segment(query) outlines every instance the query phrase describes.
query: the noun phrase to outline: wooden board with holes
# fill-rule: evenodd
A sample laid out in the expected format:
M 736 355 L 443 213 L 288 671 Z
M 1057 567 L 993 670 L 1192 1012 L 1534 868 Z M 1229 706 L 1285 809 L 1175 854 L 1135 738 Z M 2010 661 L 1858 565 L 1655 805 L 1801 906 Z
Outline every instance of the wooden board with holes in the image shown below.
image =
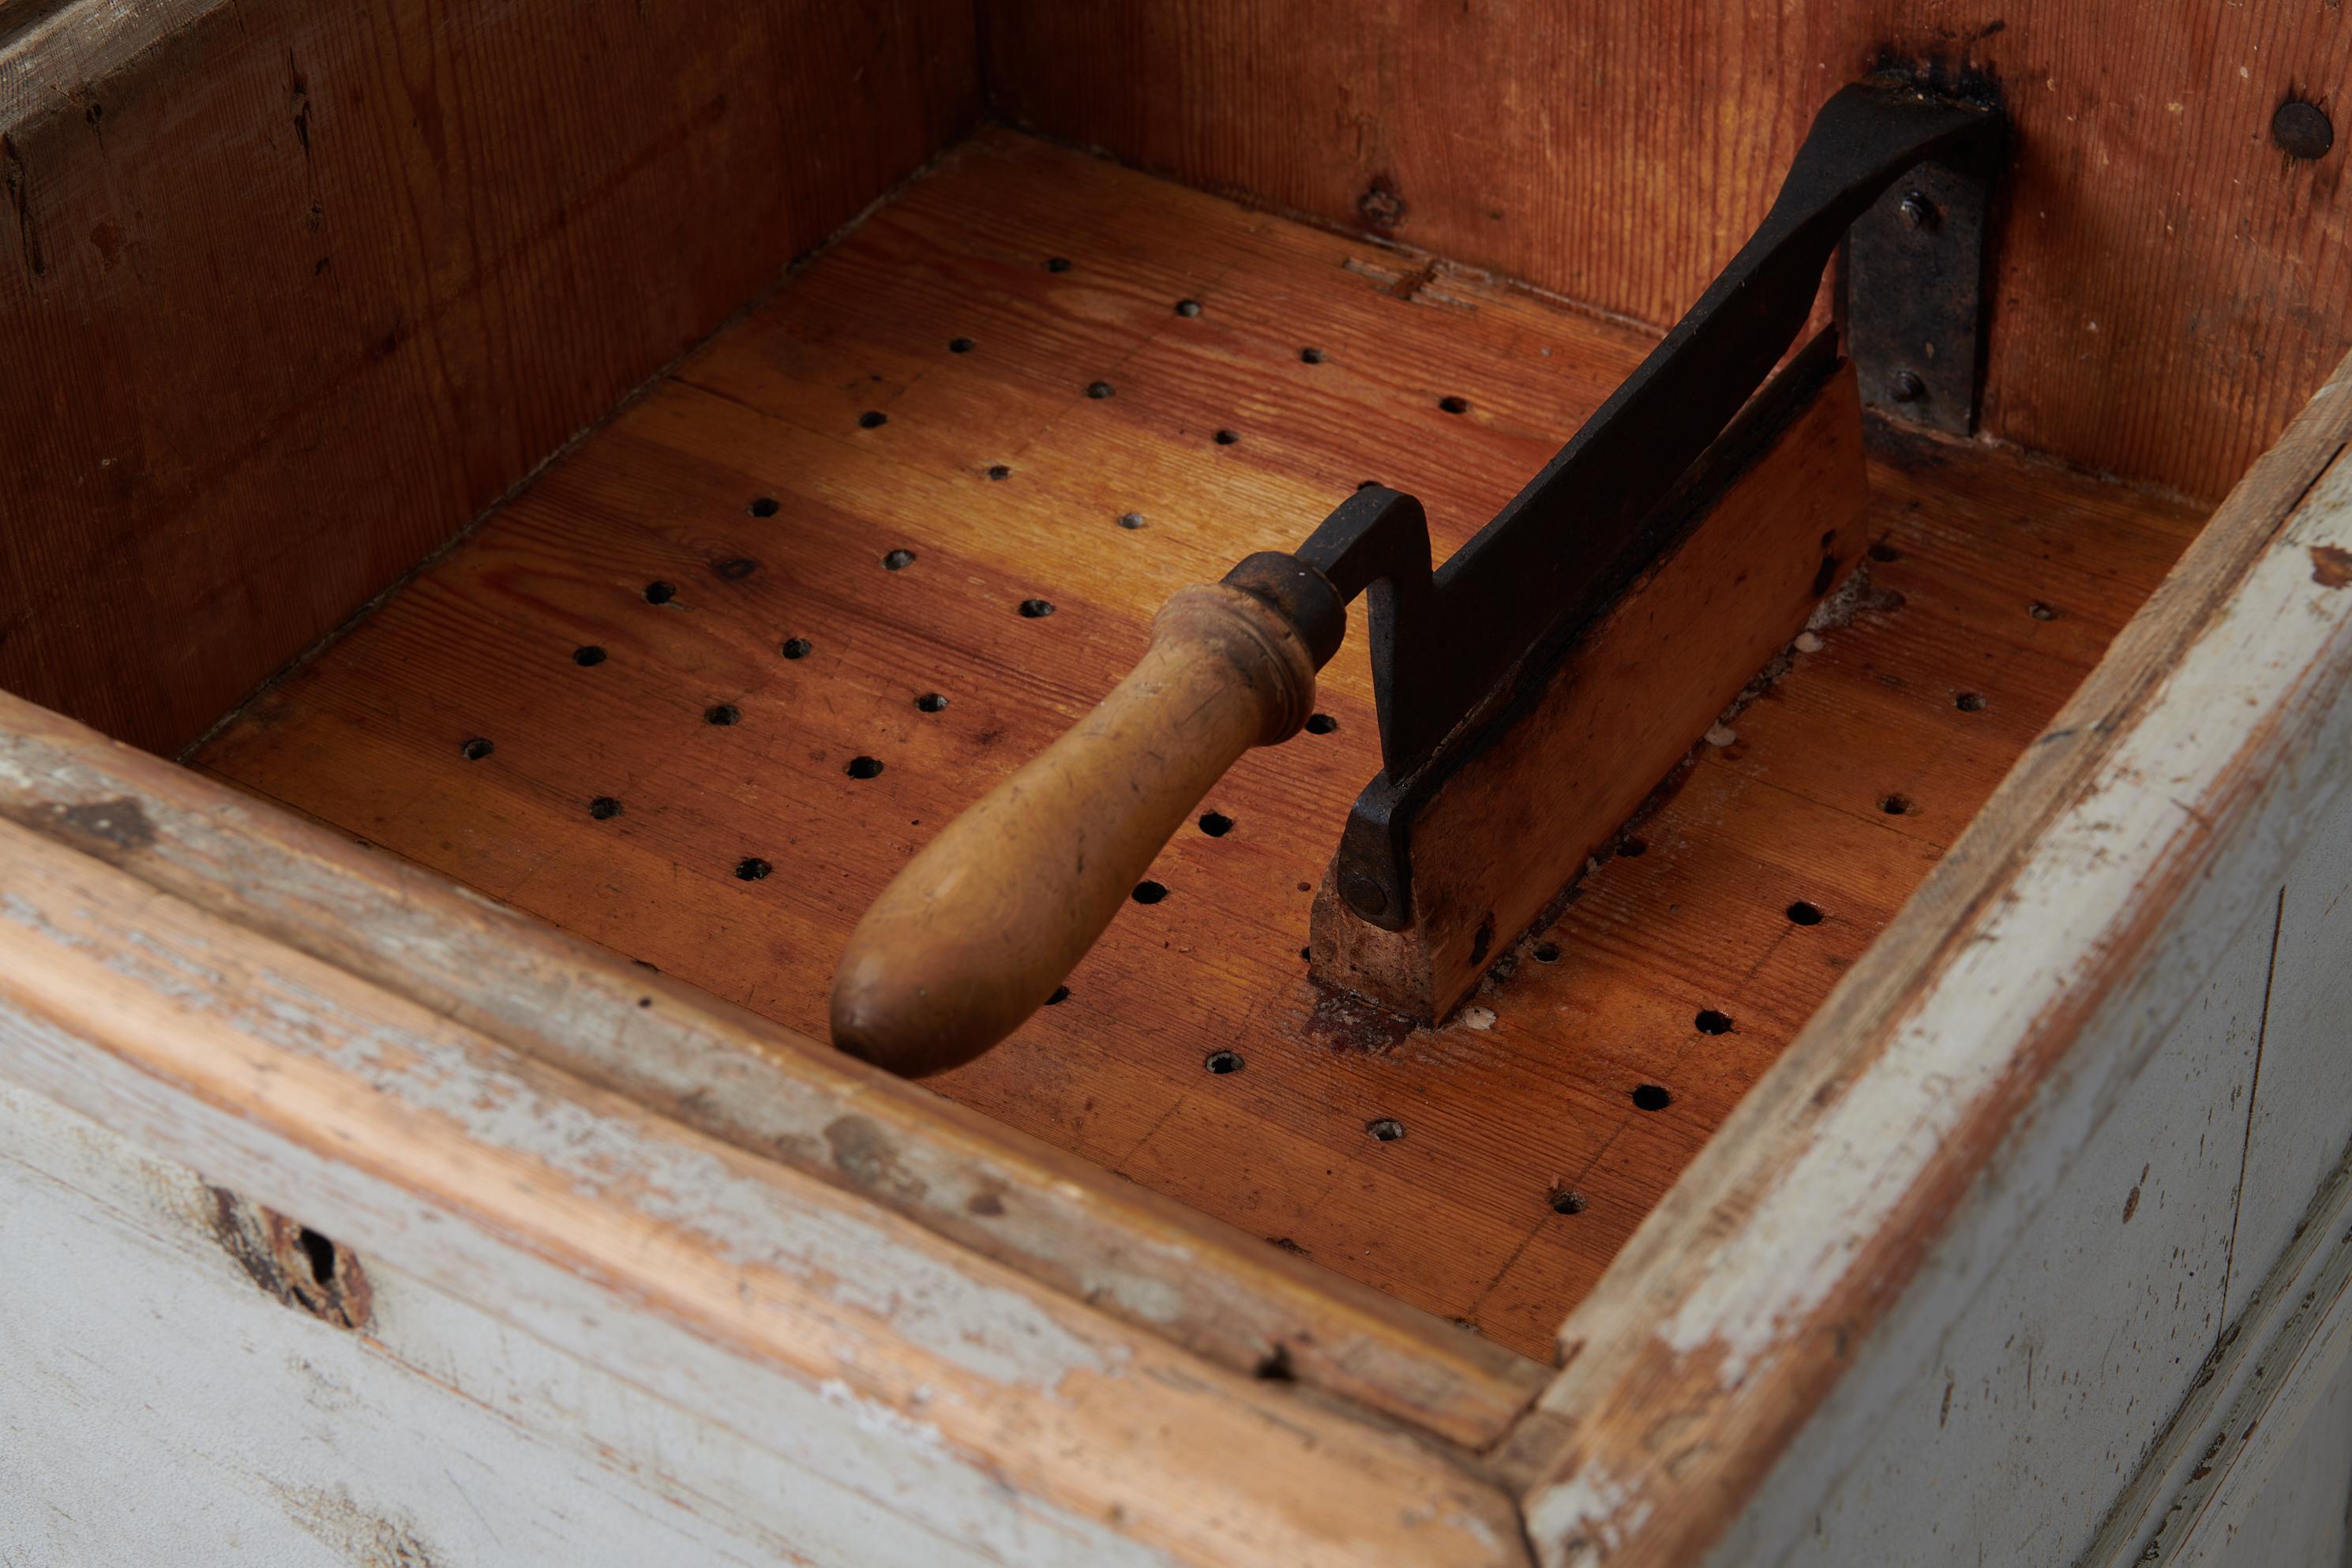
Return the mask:
M 834 955 L 862 908 L 927 835 L 1083 712 L 1134 659 L 1159 602 L 1253 550 L 1291 544 L 1364 478 L 1419 494 L 1443 555 L 1479 527 L 1637 362 L 1649 339 L 1417 256 L 1321 233 L 1000 131 L 979 136 L 635 403 L 349 635 L 255 702 L 197 756 L 204 767 L 819 1038 Z M 1176 843 L 1055 1005 L 991 1057 L 935 1083 L 947 1095 L 1349 1275 L 1547 1360 L 1560 1319 L 1985 800 L 2194 533 L 2196 512 L 2005 452 L 1937 443 L 1874 464 L 1870 574 L 1846 624 L 1825 628 L 1496 984 L 1449 1028 L 1391 1039 L 1319 1003 L 1303 978 L 1307 905 L 1352 796 L 1378 763 L 1360 644 L 1328 669 L 1314 731 L 1242 761 Z

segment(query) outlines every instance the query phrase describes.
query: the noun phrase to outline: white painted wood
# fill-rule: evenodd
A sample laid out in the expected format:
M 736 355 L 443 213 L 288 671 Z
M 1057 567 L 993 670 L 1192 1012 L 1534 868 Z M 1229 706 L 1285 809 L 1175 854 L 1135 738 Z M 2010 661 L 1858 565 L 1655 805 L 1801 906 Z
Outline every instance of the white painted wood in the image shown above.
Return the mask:
M 2202 1544 L 2179 1560 L 2196 1568 L 2341 1568 L 2352 1536 L 2347 1531 L 2347 1508 L 2352 1508 L 2352 1369 L 2339 1367 L 2293 1442 L 2286 1445 L 2279 1465 L 2239 1519 L 2208 1545 Z

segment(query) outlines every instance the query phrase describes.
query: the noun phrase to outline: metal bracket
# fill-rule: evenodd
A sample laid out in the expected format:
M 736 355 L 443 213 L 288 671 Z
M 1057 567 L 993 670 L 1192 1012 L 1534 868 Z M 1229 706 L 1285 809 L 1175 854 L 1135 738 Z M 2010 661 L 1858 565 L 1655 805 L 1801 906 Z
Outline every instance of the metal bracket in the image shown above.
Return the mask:
M 1341 503 L 1294 555 L 1254 555 L 1226 578 L 1289 613 L 1323 659 L 1338 646 L 1348 599 L 1370 592 L 1370 643 L 1385 765 L 1356 802 L 1337 855 L 1338 891 L 1357 916 L 1392 931 L 1411 923 L 1410 835 L 1413 816 L 1442 783 L 1511 723 L 1559 658 L 1658 553 L 1672 519 L 1667 499 L 1748 401 L 1807 323 L 1826 267 L 1854 230 L 1844 300 L 1852 330 L 1884 359 L 1876 392 L 1907 417 L 1968 422 L 1974 399 L 1982 216 L 2003 133 L 2000 112 L 1880 77 L 1844 87 L 1820 110 L 1763 224 L 1682 321 L 1520 494 L 1433 574 L 1423 509 L 1412 499 L 1375 485 Z M 1904 207 L 1918 193 L 1917 225 Z

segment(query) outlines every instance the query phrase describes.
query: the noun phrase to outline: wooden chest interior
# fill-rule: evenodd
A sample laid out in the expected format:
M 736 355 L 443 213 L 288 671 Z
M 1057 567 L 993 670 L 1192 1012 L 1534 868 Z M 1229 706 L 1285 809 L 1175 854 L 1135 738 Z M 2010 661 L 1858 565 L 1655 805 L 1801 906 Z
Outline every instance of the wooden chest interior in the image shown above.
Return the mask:
M 593 6 L 556 51 L 554 6 L 415 28 L 404 53 L 332 19 L 285 19 L 294 49 L 259 48 L 198 7 L 141 45 L 205 67 L 27 119 L 8 144 L 18 242 L 0 297 L 32 361 L 8 395 L 40 438 L 9 482 L 0 683 L 795 1029 L 822 1051 L 832 966 L 856 916 L 929 834 L 1086 710 L 1136 658 L 1160 602 L 1255 550 L 1286 548 L 1366 479 L 1421 496 L 1443 555 L 1482 524 L 1619 384 L 1752 224 L 1811 107 L 1886 41 L 1860 30 L 1789 43 L 1786 79 L 1722 80 L 1638 137 L 1633 91 L 1512 78 L 1510 29 L 1578 26 L 1534 5 L 1444 26 L 1385 13 L 1364 31 L 1435 51 L 1426 73 L 1509 84 L 1437 120 L 1430 81 L 1359 58 L 1327 7 L 1297 19 L 1311 47 L 1243 6 L 1009 5 L 971 16 L 941 0 L 876 16 L 818 5 L 646 28 Z M 1983 440 L 1875 431 L 1866 564 L 1836 605 L 1666 783 L 1554 923 L 1510 947 L 1471 1005 L 1436 1030 L 1396 1030 L 1305 978 L 1307 909 L 1354 793 L 1380 764 L 1361 645 L 1328 668 L 1309 731 L 1234 769 L 1057 998 L 1005 1047 L 932 1087 L 992 1119 L 1538 1361 L 1572 1305 L 1966 826 L 2186 547 L 2209 508 L 2342 344 L 2314 330 L 2307 374 L 2283 364 L 2269 310 L 2227 309 L 2196 279 L 2226 242 L 2074 186 L 2092 154 L 2060 131 L 2097 92 L 2012 61 L 2023 139 L 2004 228 Z M 2271 181 L 2280 231 L 2256 247 L 2264 286 L 2300 289 L 2297 171 L 2263 146 L 2236 176 Z M 2178 172 L 2163 116 L 2140 151 L 2114 151 L 2137 202 Z M 2165 269 L 2213 313 L 2185 341 L 2135 287 Z M 1555 95 L 1579 136 L 1533 131 L 1513 94 Z M 1629 43 L 1605 24 L 1582 52 L 1596 74 Z M 2223 79 L 2173 116 L 2231 113 Z M 520 58 L 529 93 L 488 90 Z

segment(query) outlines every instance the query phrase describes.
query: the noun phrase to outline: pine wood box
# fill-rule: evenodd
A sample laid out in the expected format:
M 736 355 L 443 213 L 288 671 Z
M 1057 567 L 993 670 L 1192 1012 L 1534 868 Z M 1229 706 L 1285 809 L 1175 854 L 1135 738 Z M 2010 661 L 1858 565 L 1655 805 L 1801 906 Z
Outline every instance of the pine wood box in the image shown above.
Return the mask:
M 2330 102 L 2352 48 L 2335 13 L 2261 2 L 2200 17 L 2092 0 L 1984 15 L 1821 0 L 1778 11 L 1036 0 L 702 6 L 38 1 L 0 12 L 0 1558 L 14 1563 L 2335 1563 L 2352 1484 L 2352 1110 L 2343 1069 L 2352 952 L 2352 495 L 2341 153 L 2290 157 L 2269 132 L 2282 102 Z M 872 1071 L 824 1045 L 824 993 L 848 925 L 913 849 L 1107 690 L 1171 591 L 1297 538 L 1364 478 L 1422 496 L 1443 552 L 1472 532 L 1618 384 L 1754 226 L 1811 112 L 1835 86 L 1888 61 L 1996 81 L 2012 116 L 1978 437 L 1873 432 L 1868 560 L 1849 593 L 1446 1026 L 1383 1033 L 1309 984 L 1307 898 L 1378 751 L 1361 648 L 1325 671 L 1318 725 L 1235 767 L 1057 1001 L 997 1053 L 922 1086 Z

